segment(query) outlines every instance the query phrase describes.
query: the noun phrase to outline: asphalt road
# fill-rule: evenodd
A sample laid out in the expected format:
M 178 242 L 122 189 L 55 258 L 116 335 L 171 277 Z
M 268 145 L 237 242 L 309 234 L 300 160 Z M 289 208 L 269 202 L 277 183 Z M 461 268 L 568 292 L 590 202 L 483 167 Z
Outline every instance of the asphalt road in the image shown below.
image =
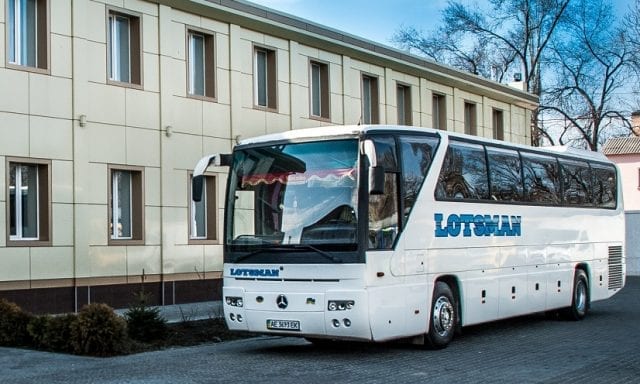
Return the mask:
M 264 337 L 153 352 L 113 358 L 92 358 L 14 349 L 0 348 L 0 383 L 272 383 L 502 383 L 640 383 L 640 277 L 628 278 L 626 287 L 610 300 L 593 303 L 592 310 L 584 321 L 576 322 L 552 320 L 540 314 L 466 328 L 447 349 L 438 351 L 424 350 L 419 347 L 401 344 L 358 344 L 350 343 L 320 348 L 298 338 Z

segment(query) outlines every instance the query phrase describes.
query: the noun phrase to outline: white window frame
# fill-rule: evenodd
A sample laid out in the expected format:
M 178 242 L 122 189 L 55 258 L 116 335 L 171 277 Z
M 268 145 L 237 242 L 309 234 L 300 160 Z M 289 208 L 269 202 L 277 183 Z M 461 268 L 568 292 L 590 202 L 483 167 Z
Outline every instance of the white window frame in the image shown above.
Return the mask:
M 13 65 L 21 66 L 39 69 L 45 68 L 41 62 L 44 58 L 40 57 L 40 44 L 46 44 L 46 42 L 41 40 L 41 31 L 38 29 L 43 28 L 41 19 L 47 15 L 40 15 L 41 10 L 40 5 L 38 0 L 36 0 L 34 5 L 33 30 L 34 35 L 33 40 L 34 45 L 33 50 L 33 63 L 28 63 L 28 58 L 26 57 L 28 50 L 22 49 L 29 43 L 25 40 L 28 36 L 23 34 L 23 30 L 28 29 L 29 23 L 27 22 L 26 29 L 24 24 L 28 15 L 23 15 L 26 5 L 26 0 L 7 0 L 7 8 L 6 21 L 8 28 L 6 41 L 8 45 L 7 50 L 7 63 Z M 13 9 L 9 2 L 13 1 Z M 8 11 L 13 10 L 13 15 Z M 13 31 L 13 38 L 10 36 Z
M 316 62 L 310 62 L 310 73 L 311 105 L 311 112 L 312 116 L 317 117 L 323 117 L 322 98 L 322 94 L 323 90 L 322 85 L 322 69 L 320 64 Z M 317 75 L 317 88 L 314 79 L 314 75 Z M 317 113 L 314 110 L 317 101 L 318 110 Z
M 255 77 L 254 75 L 255 98 L 254 102 L 256 106 L 268 108 L 269 104 L 269 80 L 268 75 L 269 71 L 268 66 L 268 50 L 256 47 L 254 54 L 254 69 Z M 264 105 L 260 103 L 260 86 L 259 88 L 260 77 L 258 62 L 261 53 L 264 57 L 264 70 L 262 74 L 264 78 L 264 97 L 265 101 Z
M 207 78 L 206 73 L 207 69 L 206 62 L 206 36 L 202 33 L 193 30 L 189 30 L 188 33 L 189 55 L 188 63 L 189 67 L 188 69 L 189 83 L 189 94 L 197 96 L 205 97 L 206 95 Z M 202 47 L 202 82 L 203 80 L 202 89 L 202 94 L 195 92 L 196 85 L 195 66 L 196 61 L 194 45 L 195 41 L 197 36 L 201 41 Z
M 14 204 L 16 223 L 16 235 L 10 235 L 10 240 L 40 240 L 40 197 L 39 168 L 37 164 L 21 163 L 12 163 L 15 167 L 16 172 L 15 179 L 15 206 Z M 25 165 L 35 168 L 36 174 L 35 180 L 36 180 L 35 192 L 36 196 L 36 237 L 23 237 L 22 224 L 23 220 L 21 206 L 22 208 L 22 166 Z
M 113 169 L 111 174 L 112 202 L 111 234 L 111 238 L 115 240 L 129 240 L 133 239 L 133 194 L 132 171 Z M 119 191 L 118 193 L 119 182 L 117 176 L 115 175 L 120 172 L 125 172 L 129 175 L 128 179 L 129 187 L 129 213 L 128 217 L 129 221 L 129 226 L 130 236 L 119 236 L 117 222 L 119 217 L 118 213 L 120 209 L 118 204 L 119 198 Z
M 132 70 L 131 65 L 132 61 L 131 52 L 131 17 L 114 12 L 110 12 L 108 16 L 109 26 L 109 37 L 110 41 L 109 48 L 110 49 L 109 56 L 110 54 L 109 77 L 110 80 L 119 82 L 130 83 L 132 79 Z M 128 38 L 129 40 L 128 44 L 129 48 L 128 53 L 128 68 L 129 78 L 125 80 L 122 79 L 122 75 L 120 72 L 120 61 L 121 59 L 119 46 L 120 42 L 118 30 L 116 27 L 118 18 L 127 19 Z M 114 65 L 114 63 L 118 63 L 118 65 Z
M 204 210 L 204 236 L 197 236 L 197 224 L 196 215 L 197 203 L 191 198 L 191 228 L 190 239 L 195 240 L 208 240 L 208 227 L 207 212 L 208 208 L 207 193 L 207 184 L 205 180 L 202 186 L 202 195 L 201 200 L 202 206 Z

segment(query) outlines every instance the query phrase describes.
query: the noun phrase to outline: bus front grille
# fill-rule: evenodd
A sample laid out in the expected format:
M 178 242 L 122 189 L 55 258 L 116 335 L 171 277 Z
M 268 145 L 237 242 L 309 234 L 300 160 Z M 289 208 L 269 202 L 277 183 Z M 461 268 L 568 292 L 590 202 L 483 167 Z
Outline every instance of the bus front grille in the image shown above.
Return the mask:
M 623 256 L 622 246 L 612 246 L 608 248 L 608 261 L 609 277 L 608 288 L 611 290 L 619 289 L 622 288 L 623 282 L 623 264 L 622 266 L 623 259 L 622 254 Z

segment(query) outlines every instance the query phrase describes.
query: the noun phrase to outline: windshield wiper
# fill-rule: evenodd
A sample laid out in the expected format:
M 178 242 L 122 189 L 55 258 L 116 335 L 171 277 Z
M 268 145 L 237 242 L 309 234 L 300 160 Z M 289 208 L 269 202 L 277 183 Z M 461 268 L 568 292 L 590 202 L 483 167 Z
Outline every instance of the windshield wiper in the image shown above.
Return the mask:
M 258 254 L 268 251 L 276 249 L 275 247 L 263 247 L 265 248 L 260 248 L 256 250 L 250 252 L 241 256 L 238 256 L 234 261 L 234 263 L 236 263 L 249 258 Z
M 258 254 L 269 251 L 282 252 L 289 252 L 297 250 L 309 250 L 313 251 L 327 259 L 332 261 L 336 263 L 342 263 L 342 259 L 308 244 L 297 244 L 284 247 L 281 246 L 277 247 L 266 247 L 260 248 L 243 255 L 237 257 L 234 261 L 234 264 L 247 259 Z
M 292 246 L 295 249 L 304 249 L 311 250 L 336 263 L 341 263 L 342 261 L 343 260 L 325 251 L 321 250 L 314 246 L 309 244 L 297 244 Z

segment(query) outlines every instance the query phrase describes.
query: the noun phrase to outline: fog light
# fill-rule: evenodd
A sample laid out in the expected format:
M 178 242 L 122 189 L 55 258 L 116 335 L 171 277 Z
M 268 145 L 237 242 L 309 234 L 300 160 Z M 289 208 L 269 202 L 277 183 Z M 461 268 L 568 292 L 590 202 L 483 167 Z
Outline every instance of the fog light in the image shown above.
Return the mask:
M 237 320 L 238 322 L 242 322 L 243 321 L 243 317 L 239 314 L 237 316 Z
M 343 318 L 343 323 L 345 326 L 346 327 L 350 327 L 351 325 L 351 320 L 346 318 L 344 320 Z
M 333 327 L 338 328 L 340 327 L 340 323 L 339 320 L 335 319 L 333 319 L 332 322 Z
M 351 310 L 354 306 L 356 301 L 352 300 L 329 300 L 328 303 L 327 309 L 330 311 L 338 311 Z
M 225 303 L 230 306 L 241 307 L 243 307 L 243 301 L 242 297 L 238 297 L 228 296 L 229 297 L 225 297 Z
M 231 321 L 235 321 L 235 316 L 232 312 L 229 316 L 231 320 Z

